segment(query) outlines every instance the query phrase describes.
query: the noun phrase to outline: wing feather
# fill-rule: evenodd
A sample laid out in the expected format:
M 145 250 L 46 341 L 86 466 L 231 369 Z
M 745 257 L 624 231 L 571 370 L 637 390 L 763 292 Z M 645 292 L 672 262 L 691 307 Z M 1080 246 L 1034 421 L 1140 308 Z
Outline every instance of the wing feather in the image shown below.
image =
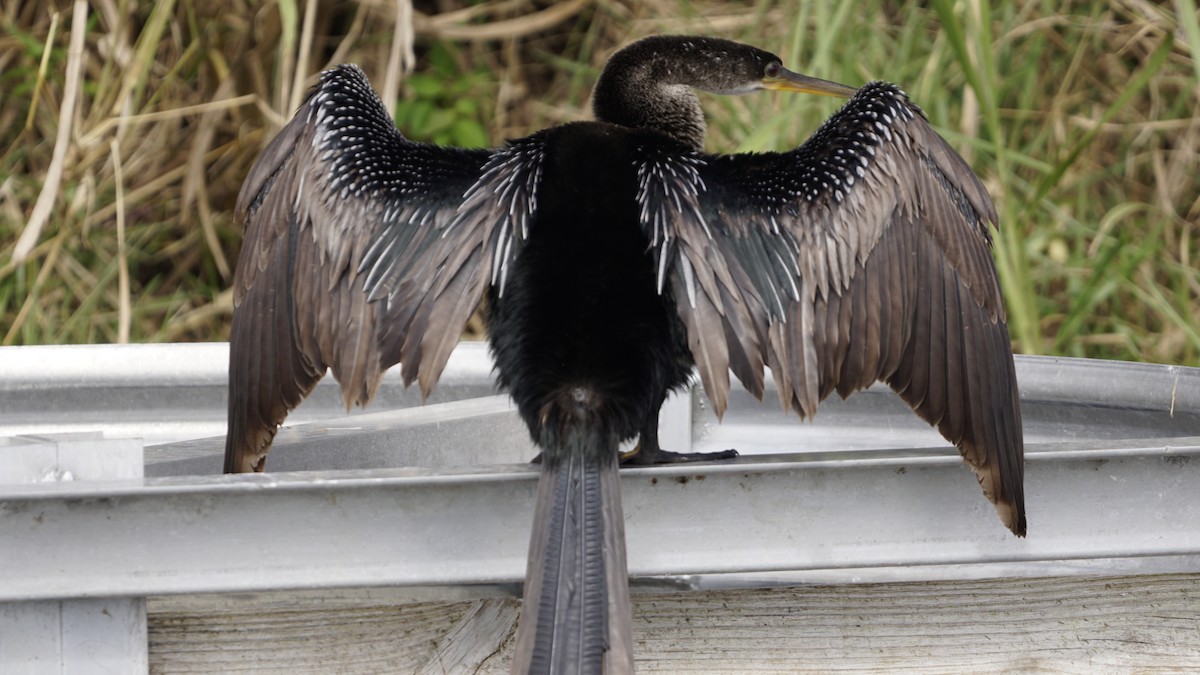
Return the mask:
M 418 380 L 425 396 L 431 392 L 467 320 L 478 305 L 497 265 L 506 267 L 517 253 L 512 227 L 533 217 L 539 175 L 539 145 L 534 139 L 494 151 L 469 151 L 410 142 L 399 134 L 361 70 L 351 65 L 326 71 L 299 111 L 265 150 L 248 175 L 237 203 L 246 228 L 235 280 L 235 309 L 231 334 L 229 422 L 225 471 L 261 470 L 277 426 L 329 369 L 341 385 L 345 405 L 365 405 L 374 395 L 384 371 L 402 360 L 405 384 Z M 501 225 L 509 235 L 496 234 Z
M 810 417 L 819 401 L 834 391 L 844 397 L 879 380 L 889 383 L 915 411 L 958 447 L 1006 525 L 1019 535 L 1025 531 L 1022 477 L 1023 447 L 1016 384 L 1000 289 L 990 250 L 989 224 L 998 220 L 992 201 L 964 161 L 929 126 L 921 112 L 895 86 L 875 82 L 864 87 L 804 145 L 789 153 L 716 156 L 646 147 L 639 159 L 639 197 L 644 228 L 683 320 L 705 389 L 719 415 L 728 400 L 728 368 L 757 394 L 764 364 L 772 369 L 782 404 Z

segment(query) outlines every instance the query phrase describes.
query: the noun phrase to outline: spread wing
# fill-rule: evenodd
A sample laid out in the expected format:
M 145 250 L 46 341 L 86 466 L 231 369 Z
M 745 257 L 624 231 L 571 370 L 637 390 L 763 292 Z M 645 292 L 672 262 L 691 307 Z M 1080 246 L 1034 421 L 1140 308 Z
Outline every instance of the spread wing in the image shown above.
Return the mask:
M 341 66 L 325 73 L 295 116 L 266 149 L 245 180 L 237 208 L 246 228 L 235 277 L 235 307 L 230 341 L 229 428 L 226 446 L 226 472 L 260 470 L 277 427 L 329 368 L 340 383 L 345 403 L 365 405 L 373 396 L 385 369 L 400 362 L 406 385 L 417 379 L 425 395 L 432 390 L 463 328 L 490 283 L 501 283 L 532 219 L 541 158 L 537 137 L 494 151 L 471 151 L 414 143 L 401 137 L 362 72 L 356 66 Z
M 789 153 L 710 156 L 646 149 L 639 168 L 643 226 L 657 256 L 660 288 L 670 284 L 707 392 L 719 414 L 726 407 L 730 369 L 757 396 L 763 395 L 763 365 L 770 366 L 783 404 L 808 417 L 833 390 L 844 396 L 882 379 L 960 450 L 1007 527 L 1024 535 L 1023 442 L 1013 361 L 987 224 L 997 221 L 993 203 L 969 167 L 929 126 L 921 112 L 894 85 L 875 83 L 865 86 L 803 146 Z

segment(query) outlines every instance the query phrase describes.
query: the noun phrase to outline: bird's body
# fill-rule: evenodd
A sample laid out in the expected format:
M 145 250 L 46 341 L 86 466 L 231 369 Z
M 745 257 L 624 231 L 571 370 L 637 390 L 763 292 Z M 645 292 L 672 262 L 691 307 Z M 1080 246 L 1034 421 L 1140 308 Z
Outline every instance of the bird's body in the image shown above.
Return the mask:
M 541 187 L 537 195 L 538 209 L 521 252 L 521 264 L 514 266 L 501 292 L 495 286 L 489 293 L 487 324 L 500 385 L 510 392 L 538 445 L 552 453 L 559 430 L 556 415 L 548 415 L 564 388 L 586 390 L 604 409 L 601 414 L 605 444 L 635 438 L 649 417 L 655 420 L 667 391 L 688 383 L 694 364 L 671 297 L 657 292 L 652 258 L 646 253 L 650 243 L 638 224 L 634 154 L 639 141 L 658 140 L 652 135 L 605 123 L 581 122 L 555 128 L 536 136 L 544 152 Z
M 1015 376 L 987 226 L 997 217 L 983 186 L 897 87 L 875 82 L 856 90 L 785 71 L 775 56 L 750 46 L 713 38 L 653 37 L 635 43 L 613 55 L 594 91 L 596 121 L 565 124 L 484 152 L 414 144 L 398 134 L 360 71 L 348 66 L 329 71 L 249 174 L 238 205 L 248 224 L 237 272 L 230 369 L 230 419 L 226 471 L 261 470 L 275 428 L 329 368 L 339 380 L 347 404 L 369 402 L 385 368 L 400 363 L 404 379 L 431 391 L 466 320 L 483 300 L 499 384 L 511 394 L 543 458 L 514 671 L 544 673 L 629 672 L 633 664 L 617 445 L 636 436 L 645 462 L 703 459 L 669 454 L 657 446 L 658 411 L 669 391 L 686 385 L 695 367 L 718 415 L 727 403 L 730 370 L 760 398 L 770 366 L 783 407 L 806 417 L 834 390 L 844 396 L 882 379 L 959 449 L 1007 527 L 1023 536 L 1022 440 Z M 765 88 L 846 96 L 851 100 L 806 143 L 792 152 L 734 155 L 703 153 L 704 120 L 693 89 L 734 95 Z
M 538 206 L 519 258 L 502 287 L 489 290 L 486 320 L 500 386 L 509 391 L 542 454 L 544 469 L 533 530 L 523 624 L 538 627 L 522 632 L 517 650 L 518 672 L 594 672 L 602 661 L 609 672 L 625 672 L 633 666 L 617 465 L 617 443 L 640 436 L 643 453 L 657 453 L 658 412 L 668 392 L 689 382 L 694 364 L 671 296 L 658 293 L 648 239 L 638 224 L 635 160 L 640 143 L 676 143 L 657 134 L 600 122 L 581 122 L 554 128 L 537 135 L 543 178 L 536 196 Z M 564 648 L 548 646 L 558 626 L 582 626 L 592 637 Z M 539 562 L 560 568 L 563 555 L 578 577 L 563 580 L 556 569 L 542 570 Z M 585 589 L 596 588 L 596 601 L 589 604 L 582 589 L 561 597 L 558 588 Z M 604 562 L 590 570 L 586 561 Z M 566 511 L 578 502 L 579 512 Z

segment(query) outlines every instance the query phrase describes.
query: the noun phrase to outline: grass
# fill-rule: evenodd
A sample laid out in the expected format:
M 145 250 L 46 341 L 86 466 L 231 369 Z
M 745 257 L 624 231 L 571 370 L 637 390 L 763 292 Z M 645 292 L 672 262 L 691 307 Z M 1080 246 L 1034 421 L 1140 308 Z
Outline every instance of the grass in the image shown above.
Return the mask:
M 1015 348 L 1024 352 L 1200 365 L 1200 275 L 1196 270 L 1200 193 L 1200 35 L 1195 3 L 987 2 L 976 0 L 751 3 L 655 0 L 636 3 L 605 0 L 534 4 L 518 0 L 447 3 L 418 3 L 411 21 L 395 15 L 391 3 L 199 2 L 122 3 L 100 0 L 50 12 L 44 3 L 9 0 L 0 14 L 0 333 L 3 344 L 225 339 L 231 307 L 228 285 L 241 234 L 231 212 L 241 180 L 265 143 L 290 114 L 315 72 L 337 61 L 360 62 L 381 92 L 394 91 L 397 118 L 406 134 L 418 139 L 466 145 L 494 144 L 548 125 L 586 117 L 590 87 L 605 57 L 626 41 L 653 32 L 690 32 L 742 39 L 778 53 L 796 70 L 852 84 L 880 78 L 900 83 L 983 177 L 1002 213 L 995 246 Z M 705 97 L 711 151 L 786 149 L 802 141 L 837 104 L 808 97 L 764 94 L 737 98 Z M 415 75 L 402 74 L 410 48 L 415 56 Z M 64 111 L 64 101 L 73 87 L 77 104 Z

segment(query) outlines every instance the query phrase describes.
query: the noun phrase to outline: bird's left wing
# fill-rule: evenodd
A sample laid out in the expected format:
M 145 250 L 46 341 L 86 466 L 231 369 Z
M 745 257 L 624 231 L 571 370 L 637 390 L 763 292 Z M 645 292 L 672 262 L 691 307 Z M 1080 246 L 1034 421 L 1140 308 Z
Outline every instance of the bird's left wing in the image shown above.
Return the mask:
M 811 417 L 818 403 L 836 389 L 843 397 L 878 380 L 887 381 L 917 412 L 959 448 L 1006 525 L 1021 535 L 1025 529 L 1022 478 L 1023 447 L 1013 362 L 987 225 L 997 219 L 992 202 L 968 166 L 930 127 L 921 113 L 895 86 L 875 82 L 864 87 L 808 141 L 793 152 L 715 156 L 666 149 L 649 143 L 639 156 L 639 196 L 643 226 L 655 255 L 660 289 L 673 292 L 706 392 L 719 414 L 726 406 L 731 369 L 752 393 L 762 397 L 765 364 L 771 368 L 783 406 Z
M 533 217 L 541 154 L 536 137 L 494 151 L 445 148 L 408 141 L 399 133 L 362 72 L 355 66 L 340 66 L 324 73 L 302 107 L 263 153 L 245 180 L 237 207 L 246 231 L 235 277 L 235 308 L 231 333 L 229 421 L 225 471 L 260 470 L 277 426 L 330 368 L 341 385 L 346 406 L 371 400 L 385 369 L 399 362 L 406 385 L 417 379 L 425 395 L 433 388 L 464 326 L 490 283 L 501 283 Z

